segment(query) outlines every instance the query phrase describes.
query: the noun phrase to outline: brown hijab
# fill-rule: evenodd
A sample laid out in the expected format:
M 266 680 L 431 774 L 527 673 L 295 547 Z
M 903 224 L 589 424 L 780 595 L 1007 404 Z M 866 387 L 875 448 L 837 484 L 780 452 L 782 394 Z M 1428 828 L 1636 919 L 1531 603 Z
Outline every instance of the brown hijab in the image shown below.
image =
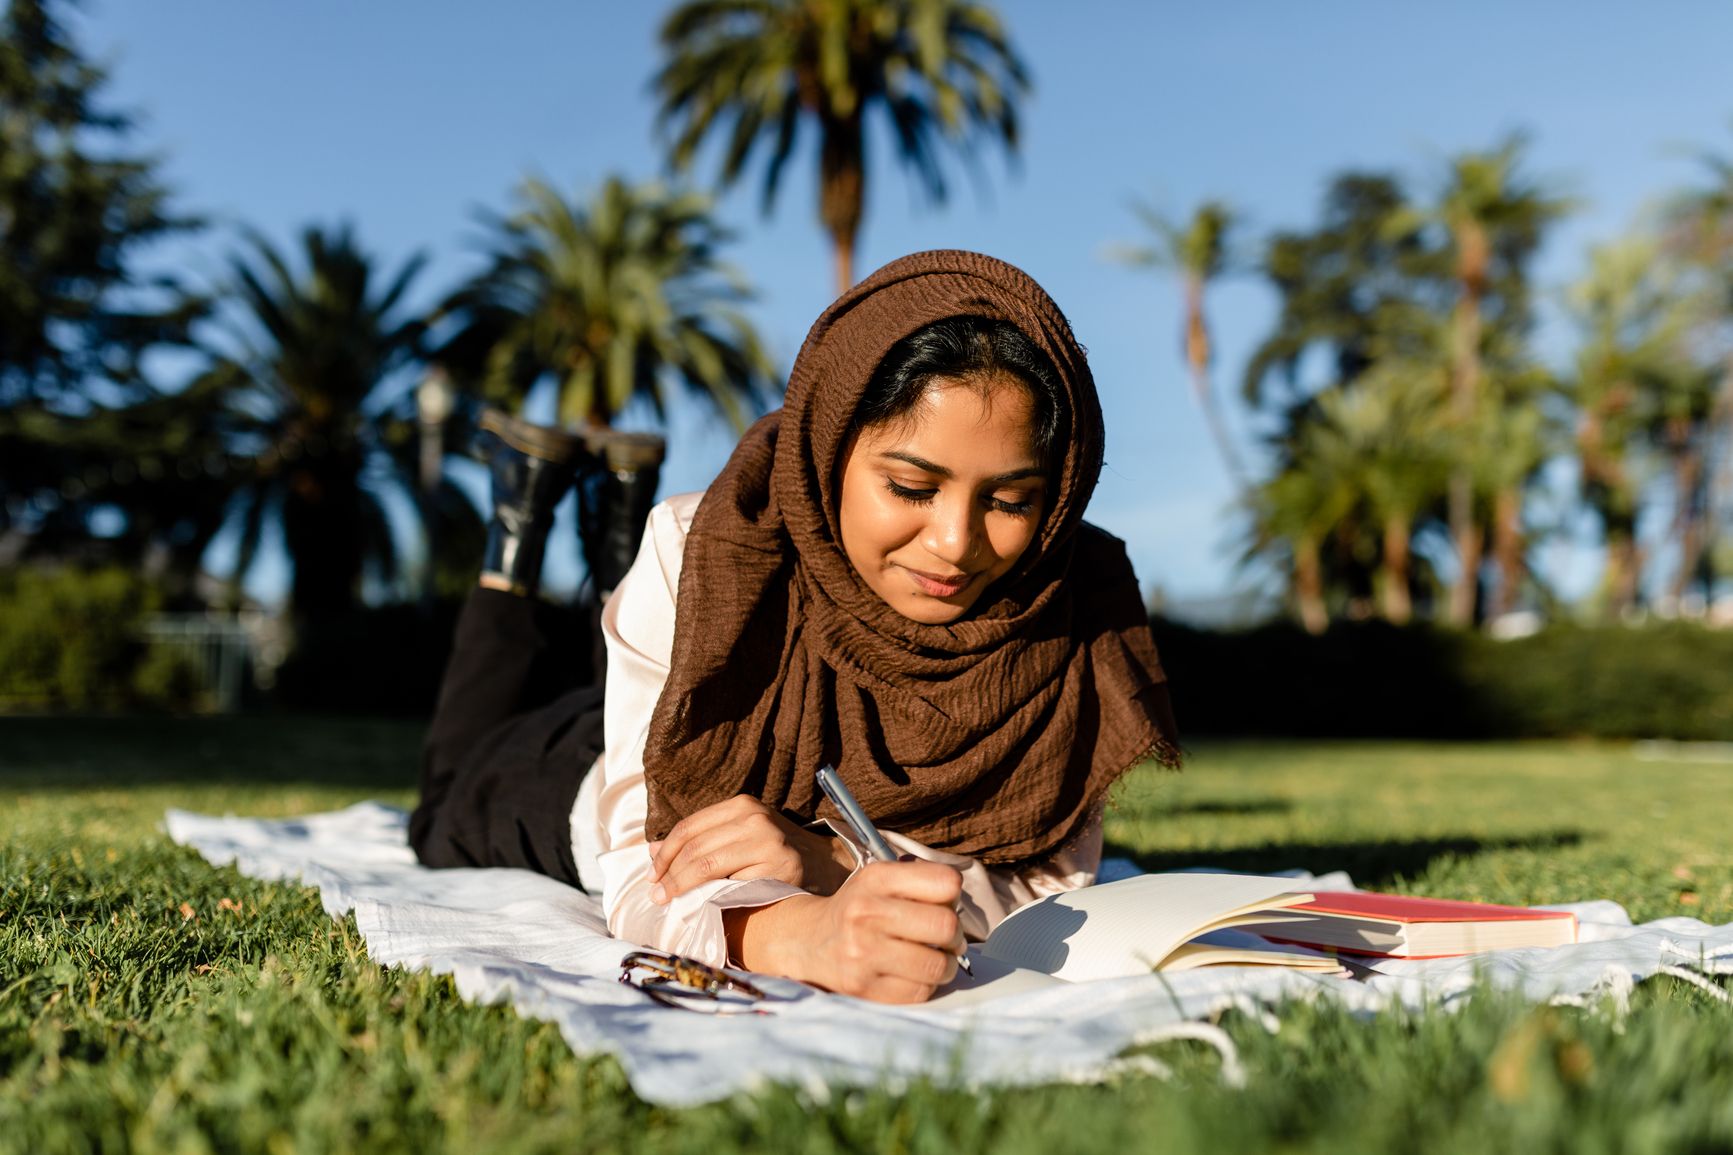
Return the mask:
M 1148 755 L 1175 762 L 1175 735 L 1165 683 L 1134 575 L 1121 542 L 1080 520 L 1101 466 L 1104 428 L 1086 357 L 1060 310 L 1030 277 L 1004 262 L 971 252 L 933 251 L 897 259 L 845 294 L 814 323 L 792 370 L 783 408 L 751 427 L 696 511 L 685 548 L 669 677 L 654 713 L 645 759 L 649 798 L 648 838 L 662 838 L 683 815 L 744 792 L 799 820 L 829 813 L 813 774 L 830 761 L 877 824 L 933 847 L 999 865 L 1052 854 L 1080 829 L 1115 778 Z M 856 575 L 840 544 L 837 468 L 856 408 L 875 369 L 894 344 L 929 323 L 962 314 L 1010 321 L 1048 355 L 1063 387 L 1062 452 L 1041 531 L 1023 556 L 960 620 L 944 626 L 917 623 L 893 611 Z

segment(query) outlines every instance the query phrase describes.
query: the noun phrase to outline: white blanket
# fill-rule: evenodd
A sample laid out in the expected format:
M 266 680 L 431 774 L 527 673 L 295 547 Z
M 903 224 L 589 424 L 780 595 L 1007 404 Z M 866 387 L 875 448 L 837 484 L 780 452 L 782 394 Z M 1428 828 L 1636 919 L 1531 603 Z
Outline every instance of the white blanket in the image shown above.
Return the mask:
M 949 1012 L 883 1006 L 770 980 L 775 993 L 791 995 L 771 1015 L 715 1016 L 662 1007 L 617 981 L 621 956 L 632 946 L 609 936 L 597 900 L 545 877 L 519 870 L 430 870 L 417 865 L 406 842 L 406 813 L 374 802 L 286 821 L 167 813 L 169 836 L 218 865 L 233 864 L 247 876 L 315 885 L 333 917 L 352 909 L 373 961 L 451 974 L 461 995 L 480 1002 L 509 1001 L 522 1015 L 554 1021 L 575 1052 L 616 1055 L 637 1093 L 651 1102 L 679 1106 L 719 1099 L 769 1083 L 795 1084 L 819 1094 L 840 1085 L 896 1085 L 919 1076 L 967 1086 L 1098 1079 L 1121 1068 L 1125 1049 L 1162 1038 L 1204 1037 L 1222 1047 L 1222 1035 L 1198 1024 L 1228 1006 L 1265 1007 L 1296 997 L 1330 997 L 1358 1010 L 1452 1004 L 1481 982 L 1539 1001 L 1585 1001 L 1609 993 L 1622 1000 L 1634 983 L 1661 971 L 1689 976 L 1733 972 L 1733 928 L 1673 917 L 1634 927 L 1616 902 L 1594 901 L 1562 906 L 1578 914 L 1582 941 L 1569 947 L 1501 952 L 1478 958 L 1380 962 L 1372 976 L 1358 981 L 1304 975 L 1278 968 L 1217 968 L 1048 988 Z M 1344 890 L 1353 884 L 1341 873 L 1318 878 L 1293 871 L 1297 883 Z M 1121 860 L 1105 864 L 1104 875 L 1137 872 Z

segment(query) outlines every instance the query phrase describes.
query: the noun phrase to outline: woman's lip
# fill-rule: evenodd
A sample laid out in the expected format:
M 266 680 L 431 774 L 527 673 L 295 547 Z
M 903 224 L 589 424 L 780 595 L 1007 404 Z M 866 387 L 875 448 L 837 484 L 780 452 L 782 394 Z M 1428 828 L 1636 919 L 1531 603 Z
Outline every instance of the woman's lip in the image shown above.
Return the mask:
M 966 574 L 944 579 L 904 566 L 905 570 L 914 580 L 918 587 L 931 596 L 942 597 L 954 595 L 967 586 L 972 579 L 973 575 Z

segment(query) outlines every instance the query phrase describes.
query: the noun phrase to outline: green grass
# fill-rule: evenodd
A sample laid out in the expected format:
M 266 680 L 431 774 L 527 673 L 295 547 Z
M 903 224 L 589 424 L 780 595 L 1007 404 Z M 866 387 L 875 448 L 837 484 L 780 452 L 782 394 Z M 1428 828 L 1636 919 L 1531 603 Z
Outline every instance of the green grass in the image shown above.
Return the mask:
M 1213 1052 L 1183 1043 L 1157 1049 L 1176 1077 L 976 1095 L 935 1088 L 843 1093 L 822 1104 L 782 1090 L 689 1111 L 664 1111 L 636 1100 L 613 1061 L 573 1056 L 551 1027 L 457 1000 L 448 980 L 372 965 L 351 923 L 327 919 L 311 890 L 250 881 L 169 844 L 157 827 L 165 807 L 275 815 L 336 807 L 363 798 L 409 801 L 417 733 L 403 724 L 298 719 L 150 720 L 0 718 L 0 1149 L 35 1152 L 128 1149 L 152 1151 L 494 1150 L 1031 1152 L 1084 1151 L 1697 1151 L 1733 1149 L 1733 1010 L 1688 985 L 1662 980 L 1641 989 L 1632 1014 L 1536 1008 L 1485 996 L 1461 1012 L 1355 1018 L 1329 1007 L 1288 1006 L 1274 1035 L 1244 1016 L 1227 1017 L 1250 1077 L 1244 1092 L 1222 1086 Z M 1186 775 L 1141 774 L 1121 789 L 1108 838 L 1152 867 L 1209 862 L 1240 868 L 1349 868 L 1363 885 L 1512 902 L 1616 897 L 1640 920 L 1683 912 L 1721 923 L 1733 918 L 1733 861 L 1724 821 L 1733 811 L 1733 767 L 1637 762 L 1619 748 L 1560 744 L 1485 746 L 1272 744 L 1202 746 Z

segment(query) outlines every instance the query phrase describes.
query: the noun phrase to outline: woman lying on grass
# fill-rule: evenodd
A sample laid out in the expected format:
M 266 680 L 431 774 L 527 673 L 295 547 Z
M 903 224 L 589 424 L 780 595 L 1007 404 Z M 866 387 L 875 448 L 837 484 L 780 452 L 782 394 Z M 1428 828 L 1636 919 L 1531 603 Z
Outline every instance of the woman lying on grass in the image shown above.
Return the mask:
M 1142 758 L 1175 756 L 1169 701 L 1135 578 L 1120 542 L 1080 520 L 1102 463 L 1102 417 L 1084 352 L 1054 302 L 1019 269 L 975 253 L 933 251 L 895 261 L 840 298 L 813 326 L 792 371 L 783 408 L 754 425 L 705 494 L 672 498 L 653 509 L 635 563 L 605 603 L 606 691 L 582 690 L 526 713 L 530 670 L 549 645 L 528 592 L 541 545 L 506 542 L 467 605 L 431 736 L 412 842 L 428 865 L 524 865 L 600 893 L 610 929 L 622 939 L 888 1002 L 920 1002 L 954 975 L 956 953 L 1024 902 L 1092 882 L 1101 854 L 1101 811 L 1109 784 Z M 814 784 L 815 770 L 830 762 L 904 859 L 864 866 Z M 520 475 L 564 470 L 552 431 L 494 420 Z

